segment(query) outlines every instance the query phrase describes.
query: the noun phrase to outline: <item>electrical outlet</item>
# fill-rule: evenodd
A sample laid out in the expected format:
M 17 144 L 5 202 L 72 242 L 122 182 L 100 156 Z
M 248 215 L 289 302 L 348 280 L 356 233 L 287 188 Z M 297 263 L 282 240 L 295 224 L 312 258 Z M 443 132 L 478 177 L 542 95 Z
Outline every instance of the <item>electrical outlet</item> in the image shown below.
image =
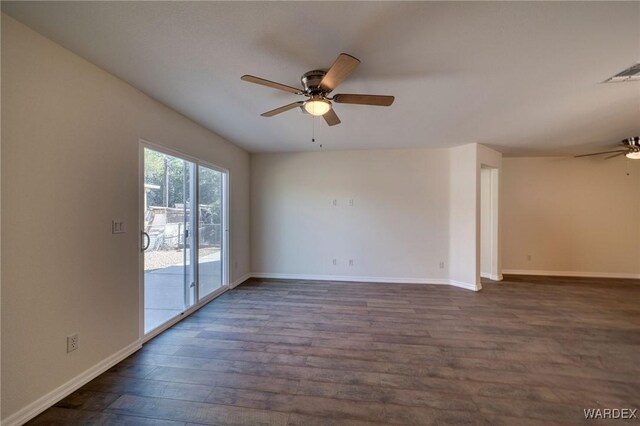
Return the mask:
M 354 261 L 353 259 L 349 259 L 349 265 L 350 267 L 354 266 Z
M 527 255 L 527 261 L 531 261 L 532 260 L 532 256 L 531 255 Z
M 335 200 L 332 200 L 332 204 L 333 206 L 337 206 L 338 204 L 338 203 L 337 199 L 333 199 Z
M 335 267 L 337 264 L 337 259 L 332 259 L 332 263 Z
M 442 260 L 440 263 L 439 261 L 439 267 L 440 269 L 444 269 L 445 264 Z
M 67 336 L 67 353 L 77 350 L 79 347 L 79 333 L 77 333 Z
M 348 203 L 349 206 L 352 207 L 354 206 L 354 200 L 352 199 L 350 199 Z

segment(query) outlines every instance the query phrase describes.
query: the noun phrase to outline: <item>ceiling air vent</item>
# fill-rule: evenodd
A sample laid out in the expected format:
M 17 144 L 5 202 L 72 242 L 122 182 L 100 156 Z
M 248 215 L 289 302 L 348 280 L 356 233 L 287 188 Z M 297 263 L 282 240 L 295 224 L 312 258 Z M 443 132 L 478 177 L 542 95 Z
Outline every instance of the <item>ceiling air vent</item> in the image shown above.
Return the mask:
M 639 62 L 624 70 L 610 78 L 604 81 L 607 83 L 622 82 L 635 81 L 640 81 L 640 62 Z

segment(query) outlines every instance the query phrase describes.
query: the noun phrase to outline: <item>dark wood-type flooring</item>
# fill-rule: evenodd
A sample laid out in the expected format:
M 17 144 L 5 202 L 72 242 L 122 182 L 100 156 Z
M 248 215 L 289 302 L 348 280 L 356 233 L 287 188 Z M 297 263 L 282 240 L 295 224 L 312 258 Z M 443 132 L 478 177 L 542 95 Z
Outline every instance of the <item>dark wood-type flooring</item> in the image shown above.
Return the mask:
M 583 408 L 640 408 L 640 281 L 622 280 L 527 277 L 507 277 L 502 283 L 484 282 L 484 291 L 477 293 L 448 286 L 251 280 L 222 296 L 146 344 L 142 349 L 34 419 L 30 424 L 208 425 L 297 425 L 446 424 L 539 425 L 585 423 Z

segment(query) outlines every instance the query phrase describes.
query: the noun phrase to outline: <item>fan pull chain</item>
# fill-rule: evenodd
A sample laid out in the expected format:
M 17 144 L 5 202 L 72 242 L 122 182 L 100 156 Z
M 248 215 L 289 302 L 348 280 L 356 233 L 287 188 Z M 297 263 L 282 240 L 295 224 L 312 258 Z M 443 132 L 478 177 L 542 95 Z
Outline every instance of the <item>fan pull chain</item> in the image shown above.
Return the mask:
M 315 137 L 315 121 L 317 117 L 316 116 L 312 116 L 312 143 L 314 143 L 316 142 Z M 321 144 L 319 144 L 319 147 L 321 148 L 324 146 Z
M 629 166 L 630 162 L 630 161 L 627 157 L 626 159 L 626 175 L 629 176 L 630 176 Z

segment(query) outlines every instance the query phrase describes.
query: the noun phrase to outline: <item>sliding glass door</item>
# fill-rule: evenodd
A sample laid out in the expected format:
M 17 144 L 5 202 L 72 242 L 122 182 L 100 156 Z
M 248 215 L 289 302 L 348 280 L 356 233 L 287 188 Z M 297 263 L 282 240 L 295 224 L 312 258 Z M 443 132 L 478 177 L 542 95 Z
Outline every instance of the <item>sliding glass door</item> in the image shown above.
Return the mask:
M 223 193 L 225 176 L 223 172 L 201 165 L 198 169 L 199 215 L 198 226 L 199 293 L 200 297 L 205 297 L 221 287 L 223 283 L 223 267 L 224 249 L 223 238 L 225 233 L 223 211 L 224 202 Z
M 181 314 L 200 300 L 226 284 L 225 275 L 225 222 L 226 172 L 150 148 L 144 146 L 144 179 L 142 191 L 144 216 L 142 234 L 144 273 L 144 334 L 149 333 Z

